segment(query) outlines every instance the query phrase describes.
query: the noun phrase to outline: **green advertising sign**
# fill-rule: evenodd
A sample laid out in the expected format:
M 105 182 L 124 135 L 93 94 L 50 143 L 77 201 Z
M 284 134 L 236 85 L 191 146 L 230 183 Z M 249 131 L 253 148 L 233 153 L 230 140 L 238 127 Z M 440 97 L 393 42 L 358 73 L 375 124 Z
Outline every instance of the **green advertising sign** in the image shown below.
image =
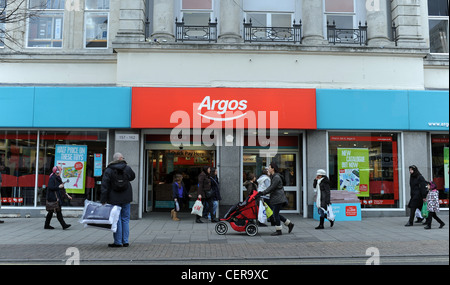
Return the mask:
M 369 176 L 370 172 L 369 163 L 369 150 L 366 148 L 338 148 L 338 169 L 339 173 L 338 180 L 338 190 L 345 190 L 357 193 L 357 197 L 369 197 Z

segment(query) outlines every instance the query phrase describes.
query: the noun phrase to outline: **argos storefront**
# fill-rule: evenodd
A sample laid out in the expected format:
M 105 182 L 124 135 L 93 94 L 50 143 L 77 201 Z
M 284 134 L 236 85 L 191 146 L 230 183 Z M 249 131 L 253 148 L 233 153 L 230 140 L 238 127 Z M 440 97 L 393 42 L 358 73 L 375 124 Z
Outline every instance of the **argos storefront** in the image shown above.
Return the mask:
M 441 208 L 448 209 L 449 91 L 368 90 L 227 88 L 80 87 L 0 87 L 0 171 L 3 177 L 1 192 L 3 204 L 0 215 L 40 216 L 45 210 L 43 198 L 49 171 L 56 162 L 56 149 L 62 145 L 75 146 L 86 154 L 81 188 L 73 191 L 75 199 L 62 208 L 66 211 L 80 211 L 84 199 L 97 200 L 102 171 L 116 150 L 122 152 L 137 175 L 133 184 L 132 218 L 140 218 L 146 211 L 168 211 L 172 205 L 170 191 L 171 173 L 182 172 L 192 194 L 196 192 L 196 178 L 201 167 L 207 165 L 218 168 L 222 192 L 221 213 L 245 197 L 242 185 L 249 172 L 260 176 L 262 168 L 273 160 L 277 161 L 285 178 L 289 205 L 284 211 L 313 218 L 314 194 L 312 184 L 317 169 L 326 169 L 332 181 L 332 189 L 351 188 L 340 180 L 340 173 L 357 173 L 365 176 L 359 196 L 363 215 L 405 215 L 409 198 L 409 165 L 416 164 L 427 180 L 436 180 L 440 194 Z M 355 154 L 354 160 L 367 160 L 368 166 L 352 164 L 347 172 L 343 153 L 350 154 L 361 148 L 365 154 Z M 95 167 L 101 159 L 101 167 Z
M 137 87 L 132 89 L 132 109 L 131 126 L 142 130 L 144 154 L 142 161 L 145 166 L 142 189 L 144 204 L 144 211 L 163 210 L 173 206 L 167 184 L 172 182 L 171 178 L 175 172 L 182 173 L 191 194 L 196 194 L 197 178 L 202 165 L 207 165 L 217 168 L 221 185 L 222 200 L 219 206 L 225 210 L 245 198 L 242 184 L 249 173 L 260 175 L 263 168 L 273 160 L 277 161 L 289 184 L 286 188 L 290 204 L 284 211 L 295 213 L 302 213 L 306 195 L 304 189 L 306 173 L 304 150 L 305 130 L 316 130 L 316 97 L 314 89 L 270 89 L 248 88 L 153 88 Z

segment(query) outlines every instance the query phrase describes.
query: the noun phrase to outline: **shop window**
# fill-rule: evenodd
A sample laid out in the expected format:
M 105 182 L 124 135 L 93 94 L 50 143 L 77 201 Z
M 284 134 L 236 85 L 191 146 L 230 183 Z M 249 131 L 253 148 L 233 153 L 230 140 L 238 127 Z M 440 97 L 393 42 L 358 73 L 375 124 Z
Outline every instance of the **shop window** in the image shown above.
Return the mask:
M 48 178 L 52 171 L 53 166 L 58 165 L 63 168 L 61 177 L 63 182 L 67 182 L 65 186 L 66 190 L 73 198 L 72 200 L 65 198 L 63 202 L 63 206 L 83 207 L 85 199 L 96 201 L 100 201 L 100 196 L 101 186 L 97 182 L 101 181 L 101 177 L 105 163 L 106 153 L 106 132 L 86 131 L 72 131 L 62 132 L 44 131 L 40 133 L 39 154 L 39 167 L 38 195 L 37 205 L 45 206 L 46 196 L 46 186 L 48 182 Z
M 0 171 L 2 175 L 1 198 L 3 206 L 46 206 L 46 194 L 49 176 L 52 172 L 52 168 L 56 165 L 62 166 L 62 178 L 65 184 L 66 192 L 74 198 L 71 200 L 64 198 L 63 206 L 83 207 L 85 199 L 100 201 L 100 183 L 106 161 L 106 132 L 94 131 L 78 131 L 56 132 L 43 131 L 39 132 L 25 131 L 0 131 Z
M 435 0 L 431 1 L 428 1 L 429 28 L 429 33 L 430 49 L 431 53 L 449 53 L 449 23 L 448 4 L 448 0 Z
M 28 8 L 34 13 L 39 11 L 39 14 L 29 19 L 28 26 L 27 47 L 62 48 L 63 34 L 63 29 L 65 1 L 63 0 L 50 0 L 46 1 L 36 0 L 30 0 Z
M 198 177 L 204 166 L 215 167 L 215 151 L 198 149 L 199 150 L 153 150 L 148 152 L 150 164 L 148 168 L 149 173 L 147 174 L 153 190 L 152 197 L 148 197 L 148 201 L 154 201 L 154 207 L 156 210 L 173 209 L 174 206 L 173 201 L 172 182 L 173 184 L 175 174 L 182 174 L 184 184 L 189 193 L 193 198 L 191 202 L 195 201 L 197 197 L 198 181 Z M 189 205 L 185 204 L 183 210 L 187 211 Z
M 449 134 L 442 134 L 440 135 L 431 135 L 432 159 L 432 174 L 433 180 L 436 184 L 439 191 L 439 200 L 441 208 L 449 208 Z
M 34 206 L 35 198 L 34 189 L 35 191 L 36 155 L 37 132 L 27 131 L 0 131 L 0 171 L 2 178 L 2 184 L 0 188 L 2 206 Z
M 108 37 L 109 7 L 109 0 L 87 0 L 85 3 L 85 48 L 107 48 Z
M 354 192 L 361 201 L 361 208 L 397 208 L 400 206 L 399 195 L 399 178 L 398 135 L 394 133 L 329 133 L 329 176 L 332 190 L 338 190 Z

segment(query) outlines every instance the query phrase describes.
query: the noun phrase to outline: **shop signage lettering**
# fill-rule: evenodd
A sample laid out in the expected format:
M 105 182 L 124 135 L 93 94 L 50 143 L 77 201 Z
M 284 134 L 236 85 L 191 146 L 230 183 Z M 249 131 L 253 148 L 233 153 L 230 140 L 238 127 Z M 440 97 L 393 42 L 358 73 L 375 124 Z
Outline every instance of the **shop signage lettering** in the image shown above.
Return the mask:
M 116 134 L 116 141 L 139 141 L 139 135 L 137 134 Z
M 173 128 L 180 124 L 181 117 L 191 119 L 182 125 L 191 129 L 199 128 L 204 129 L 209 127 L 238 129 L 259 128 L 270 128 L 270 122 L 274 119 L 272 115 L 277 116 L 279 129 L 317 129 L 316 112 L 316 89 L 248 88 L 184 88 L 154 87 L 132 87 L 131 128 L 151 128 L 155 129 L 164 128 Z
M 242 100 L 238 102 L 237 100 L 211 100 L 210 96 L 206 96 L 200 104 L 198 108 L 199 113 L 197 114 L 208 119 L 216 121 L 216 120 L 221 121 L 226 121 L 233 120 L 237 119 L 246 115 L 246 113 L 233 117 L 226 118 L 216 117 L 210 117 L 205 115 L 201 113 L 203 108 L 209 111 L 215 111 L 217 108 L 217 115 L 221 115 L 225 114 L 228 110 L 233 111 L 238 110 L 243 111 L 247 109 L 247 100 Z
M 229 146 L 243 146 L 244 142 L 235 132 L 235 130 L 248 130 L 247 146 L 255 146 L 268 147 L 264 151 L 267 156 L 277 152 L 278 146 L 278 129 L 317 129 L 316 112 L 316 93 L 315 89 L 214 88 L 179 88 L 133 87 L 132 92 L 132 105 L 131 128 L 150 128 L 155 129 L 162 128 L 171 129 L 171 142 L 173 146 L 181 148 L 187 146 L 205 146 L 209 147 L 222 145 Z M 191 136 L 197 139 L 190 141 Z

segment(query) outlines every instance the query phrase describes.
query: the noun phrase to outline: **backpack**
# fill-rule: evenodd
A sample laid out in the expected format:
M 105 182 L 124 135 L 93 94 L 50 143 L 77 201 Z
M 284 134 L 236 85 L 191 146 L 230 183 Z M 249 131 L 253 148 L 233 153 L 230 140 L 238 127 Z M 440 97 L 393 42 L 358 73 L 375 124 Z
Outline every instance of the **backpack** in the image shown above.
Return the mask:
M 127 176 L 124 171 L 123 169 L 112 169 L 111 182 L 112 189 L 117 192 L 122 192 L 126 190 L 129 182 Z

